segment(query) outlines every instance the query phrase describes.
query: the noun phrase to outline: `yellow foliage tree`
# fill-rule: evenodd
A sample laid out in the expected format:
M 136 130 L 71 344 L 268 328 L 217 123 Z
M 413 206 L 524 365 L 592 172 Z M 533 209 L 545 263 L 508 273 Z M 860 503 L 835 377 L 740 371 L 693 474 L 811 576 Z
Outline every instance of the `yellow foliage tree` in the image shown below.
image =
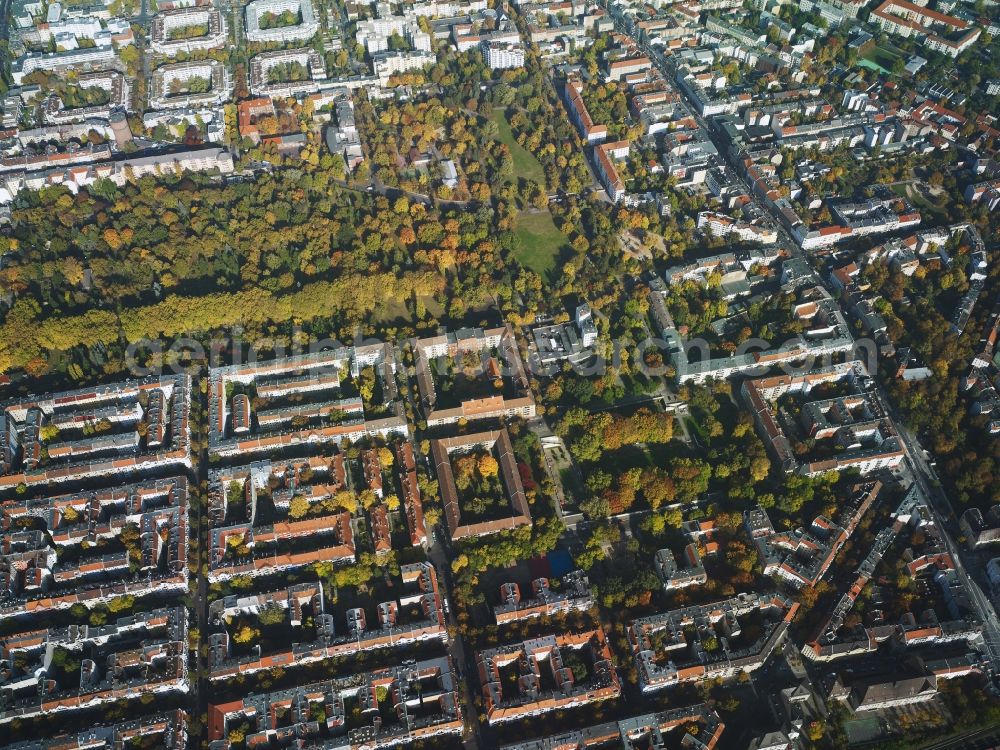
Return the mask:
M 337 493 L 334 498 L 334 502 L 336 506 L 352 514 L 356 512 L 358 507 L 358 499 L 355 494 L 346 490 Z
M 304 517 L 308 514 L 310 508 L 310 504 L 307 499 L 301 496 L 296 496 L 291 499 L 289 510 L 289 517 L 293 519 L 300 519 Z
M 494 477 L 498 475 L 499 468 L 498 463 L 492 455 L 487 454 L 480 458 L 478 464 L 478 470 L 481 476 L 485 478 Z
M 237 643 L 242 644 L 247 644 L 259 637 L 260 633 L 257 629 L 253 628 L 245 624 L 239 627 L 233 636 L 233 640 Z
M 381 465 L 384 469 L 392 468 L 394 461 L 394 454 L 388 447 L 384 447 L 379 448 L 378 454 Z

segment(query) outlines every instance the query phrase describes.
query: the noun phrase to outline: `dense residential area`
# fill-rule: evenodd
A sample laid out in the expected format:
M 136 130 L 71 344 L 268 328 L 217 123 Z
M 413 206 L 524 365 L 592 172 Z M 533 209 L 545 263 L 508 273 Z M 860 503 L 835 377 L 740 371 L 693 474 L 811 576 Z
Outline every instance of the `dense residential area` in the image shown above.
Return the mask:
M 421 0 L 367 3 L 350 0 L 0 0 L 0 747 L 15 750 L 730 750 L 986 750 L 1000 745 L 1000 289 L 1000 38 L 1000 7 L 989 0 Z

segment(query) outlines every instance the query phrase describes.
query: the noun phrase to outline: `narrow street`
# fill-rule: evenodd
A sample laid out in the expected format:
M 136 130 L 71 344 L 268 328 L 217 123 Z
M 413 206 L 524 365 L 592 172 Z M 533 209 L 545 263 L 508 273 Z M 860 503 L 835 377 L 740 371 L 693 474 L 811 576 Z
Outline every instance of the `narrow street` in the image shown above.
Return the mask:
M 463 640 L 459 634 L 449 640 L 448 651 L 463 688 L 463 698 L 467 698 L 463 705 L 467 727 L 471 728 L 464 738 L 464 746 L 470 750 L 478 750 L 482 745 L 478 716 L 474 709 L 471 692 L 476 685 L 475 666 L 467 654 Z M 439 584 L 443 584 L 447 596 L 452 599 L 451 588 L 448 584 L 451 578 L 450 567 L 444 547 L 435 538 L 436 532 L 433 532 L 427 548 L 428 555 L 438 574 Z M 453 610 L 449 607 L 447 622 L 449 628 L 457 629 L 457 623 Z
M 205 555 L 209 545 L 209 535 L 204 513 L 208 495 L 201 492 L 203 485 L 207 490 L 207 482 L 209 462 L 207 434 L 203 432 L 198 436 L 201 442 L 195 476 L 198 512 L 197 517 L 196 535 L 197 541 L 198 598 L 195 603 L 196 621 L 200 636 L 197 657 L 198 685 L 197 716 L 207 712 L 209 692 L 208 676 L 209 668 L 207 660 L 202 653 L 200 645 L 207 642 L 208 625 L 207 621 L 208 601 L 208 584 L 206 572 L 208 561 Z M 208 412 L 207 396 L 202 395 L 200 385 L 202 381 L 200 377 L 191 384 L 194 391 L 192 398 L 197 398 L 204 414 Z M 200 424 L 205 424 L 203 419 Z

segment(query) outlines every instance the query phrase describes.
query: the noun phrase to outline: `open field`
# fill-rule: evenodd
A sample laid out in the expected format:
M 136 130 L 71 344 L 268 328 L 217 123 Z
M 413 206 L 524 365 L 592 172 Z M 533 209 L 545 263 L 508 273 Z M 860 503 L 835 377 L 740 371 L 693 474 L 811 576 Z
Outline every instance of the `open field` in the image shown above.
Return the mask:
M 544 277 L 551 273 L 561 250 L 566 244 L 566 237 L 556 227 L 548 210 L 535 213 L 520 213 L 515 231 L 521 246 L 516 258 L 524 265 Z
M 497 124 L 500 141 L 507 145 L 511 152 L 516 177 L 533 180 L 544 186 L 545 178 L 543 168 L 539 161 L 528 151 L 518 143 L 506 118 L 503 108 L 497 108 L 492 111 L 490 118 Z
M 868 51 L 858 60 L 858 64 L 862 66 L 877 70 L 887 75 L 891 75 L 893 66 L 897 60 L 901 59 L 900 55 L 885 46 L 878 45 Z

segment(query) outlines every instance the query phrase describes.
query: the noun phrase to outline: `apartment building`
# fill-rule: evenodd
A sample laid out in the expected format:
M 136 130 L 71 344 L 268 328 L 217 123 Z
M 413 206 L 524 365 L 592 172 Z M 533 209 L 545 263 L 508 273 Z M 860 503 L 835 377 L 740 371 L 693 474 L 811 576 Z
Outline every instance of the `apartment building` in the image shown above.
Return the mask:
M 652 62 L 648 57 L 642 56 L 637 56 L 609 60 L 607 67 L 607 78 L 611 81 L 620 81 L 629 76 L 636 73 L 645 73 L 653 68 Z
M 535 415 L 535 404 L 530 392 L 526 373 L 514 334 L 508 326 L 491 329 L 464 329 L 414 341 L 412 345 L 414 350 L 418 391 L 428 427 L 452 424 L 462 419 L 469 421 L 519 416 L 529 418 Z M 457 367 L 466 381 L 473 380 L 482 386 L 479 393 L 469 393 L 442 403 L 438 387 Z M 498 380 L 505 386 L 498 394 L 495 384 Z M 477 361 L 475 368 L 467 363 L 472 357 Z
M 648 747 L 657 749 L 667 747 L 668 735 L 682 727 L 686 728 L 688 739 L 682 740 L 680 744 L 700 750 L 715 750 L 726 727 L 714 709 L 705 703 L 584 727 L 537 739 L 524 740 L 503 746 L 502 750 L 586 750 L 619 747 L 629 750 Z
M 897 213 L 894 207 L 896 200 L 891 201 L 872 199 L 861 203 L 849 202 L 832 203 L 830 207 L 831 213 L 840 223 L 820 227 L 808 226 L 800 220 L 793 210 L 779 213 L 792 236 L 803 250 L 820 250 L 857 237 L 894 231 L 919 225 L 922 219 L 920 213 L 904 202 L 903 212 Z
M 246 741 L 250 747 L 265 746 L 292 737 L 298 742 L 333 750 L 344 746 L 380 750 L 418 741 L 434 742 L 435 737 L 461 734 L 464 727 L 458 680 L 449 657 L 440 657 L 300 686 L 294 688 L 249 696 L 224 704 L 210 704 L 208 708 L 209 750 L 227 750 L 231 749 L 230 728 L 249 723 Z M 348 728 L 349 713 L 358 710 L 361 724 Z M 279 727 L 273 718 L 279 714 L 287 717 L 287 725 Z
M 288 509 L 293 498 L 304 498 L 311 504 L 331 499 L 346 486 L 346 469 L 341 456 L 315 455 L 307 459 L 285 462 L 262 461 L 253 464 L 212 471 L 209 476 L 208 514 L 211 528 L 209 577 L 212 581 L 228 579 L 235 575 L 254 575 L 303 566 L 318 561 L 349 562 L 355 560 L 355 544 L 350 512 L 333 513 L 296 520 L 279 513 L 276 521 L 273 513 L 266 519 L 257 516 L 263 495 L 277 509 Z
M 136 699 L 144 695 L 186 691 L 188 687 L 187 671 L 188 631 L 187 608 L 177 607 L 119 618 L 115 623 L 97 627 L 82 625 L 17 632 L 0 638 L 0 652 L 5 663 L 13 666 L 6 681 L 3 704 L 0 708 L 0 724 L 53 712 L 70 711 L 116 701 Z M 80 659 L 80 674 L 67 678 L 53 658 L 56 652 Z
M 881 489 L 881 482 L 855 487 L 853 496 L 841 513 L 836 522 L 823 516 L 817 516 L 808 529 L 775 531 L 765 510 L 759 506 L 744 512 L 744 525 L 757 550 L 764 574 L 777 576 L 796 588 L 816 586 L 825 574 L 861 519 L 875 501 Z
M 871 12 L 871 20 L 889 33 L 905 37 L 922 37 L 924 45 L 930 49 L 953 58 L 957 57 L 976 42 L 981 34 L 981 29 L 963 19 L 945 14 L 905 0 L 886 0 Z
M 966 614 L 972 609 L 964 589 L 958 581 L 955 566 L 933 517 L 918 487 L 913 485 L 891 515 L 891 524 L 879 530 L 869 551 L 856 570 L 856 577 L 813 637 L 802 649 L 802 654 L 812 660 L 829 660 L 847 656 L 874 653 L 883 644 L 890 643 L 899 650 L 926 644 L 939 644 L 977 641 L 982 631 L 982 625 Z M 905 612 L 898 622 L 887 622 L 875 612 L 866 625 L 849 629 L 843 628 L 844 621 L 868 583 L 874 577 L 880 562 L 898 537 L 904 533 L 919 536 L 921 548 L 916 554 L 912 549 L 904 554 L 906 574 L 940 590 L 940 613 L 935 609 L 928 609 L 919 613 Z M 949 667 L 941 674 L 953 674 Z
M 100 88 L 108 93 L 109 97 L 105 104 L 80 107 L 67 108 L 63 99 L 56 95 L 49 96 L 44 105 L 44 116 L 46 123 L 56 125 L 94 119 L 108 120 L 115 110 L 128 110 L 131 104 L 131 90 L 125 77 L 117 71 L 99 71 L 101 72 L 79 75 L 76 84 L 80 89 Z
M 525 49 L 518 43 L 491 41 L 482 42 L 483 60 L 491 70 L 500 70 L 516 68 L 523 68 L 525 61 Z
M 123 476 L 150 469 L 174 466 L 190 466 L 190 431 L 188 421 L 190 409 L 190 380 L 187 374 L 105 385 L 43 396 L 30 396 L 0 404 L 0 432 L 4 437 L 0 460 L 0 488 L 12 488 L 20 484 L 35 487 L 106 476 Z M 85 425 L 96 425 L 92 431 Z
M 393 35 L 402 36 L 414 51 L 432 52 L 430 35 L 421 29 L 419 19 L 425 16 L 413 12 L 400 15 L 385 14 L 386 6 L 379 6 L 376 17 L 359 21 L 357 25 L 356 39 L 372 55 L 389 50 L 389 38 Z
M 703 211 L 698 214 L 697 227 L 704 232 L 709 233 L 714 237 L 727 238 L 734 238 L 741 241 L 768 244 L 773 244 L 777 242 L 777 231 L 773 228 L 766 226 L 761 223 L 739 221 L 725 214 L 709 211 Z
M 262 53 L 254 56 L 250 62 L 249 83 L 251 91 L 256 97 L 298 97 L 319 91 L 327 77 L 325 64 L 319 53 L 309 47 Z M 298 81 L 286 80 L 280 75 L 280 71 L 287 66 L 300 66 L 308 71 L 308 77 Z
M 80 491 L 68 495 L 13 498 L 0 503 L 3 524 L 0 533 L 0 581 L 5 595 L 0 614 L 13 616 L 67 608 L 79 603 L 90 606 L 123 595 L 141 596 L 153 592 L 186 591 L 188 578 L 187 545 L 188 483 L 182 476 L 98 490 Z M 123 535 L 127 529 L 136 541 L 123 552 L 100 553 L 100 546 Z M 44 523 L 45 532 L 30 527 L 39 521 Z
M 180 709 L 174 710 L 108 725 L 93 726 L 80 733 L 64 735 L 53 739 L 41 739 L 18 742 L 7 746 L 9 750 L 114 750 L 144 743 L 152 743 L 165 750 L 186 750 L 188 739 L 188 718 L 186 712 Z
M 35 191 L 55 185 L 63 185 L 73 194 L 101 179 L 108 179 L 121 187 L 143 176 L 176 175 L 179 170 L 217 172 L 227 174 L 233 171 L 233 156 L 225 149 L 205 148 L 111 161 L 112 151 L 108 144 L 97 147 L 91 146 L 72 151 L 45 153 L 27 157 L 18 157 L 0 160 L 0 204 L 9 204 L 21 189 Z M 132 139 L 123 113 L 113 112 L 107 124 L 86 121 L 78 124 L 62 124 L 58 126 L 60 133 L 68 129 L 92 129 L 113 141 L 120 146 Z M 31 136 L 47 133 L 50 129 L 28 131 Z
M 544 617 L 576 610 L 587 610 L 595 606 L 587 577 L 582 571 L 577 570 L 570 573 L 557 582 L 558 586 L 555 590 L 548 578 L 539 578 L 531 581 L 531 598 L 522 598 L 520 585 L 513 582 L 507 582 L 501 585 L 499 590 L 500 604 L 493 607 L 494 617 L 498 625 L 538 617 Z
M 35 52 L 25 54 L 11 61 L 11 75 L 15 85 L 21 86 L 26 76 L 35 71 L 40 71 L 63 74 L 70 70 L 91 71 L 112 67 L 118 57 L 114 48 L 109 45 L 101 47 L 88 47 L 51 53 Z
M 196 107 L 210 107 L 220 105 L 229 99 L 231 93 L 232 85 L 228 71 L 224 63 L 211 59 L 166 64 L 153 71 L 150 81 L 150 108 L 156 110 Z
M 799 296 L 805 303 L 796 307 L 793 315 L 807 327 L 802 335 L 770 348 L 739 353 L 732 356 L 703 358 L 699 361 L 691 361 L 681 334 L 675 328 L 661 331 L 668 344 L 668 356 L 675 369 L 677 381 L 682 384 L 688 382 L 703 383 L 710 379 L 725 379 L 735 375 L 760 373 L 780 364 L 798 361 L 808 357 L 822 357 L 851 351 L 854 347 L 854 340 L 838 305 L 822 287 L 802 289 Z
M 592 120 L 582 96 L 583 82 L 575 78 L 567 81 L 564 88 L 564 98 L 571 119 L 579 131 L 582 138 L 589 144 L 600 143 L 607 138 L 607 125 L 596 125 Z
M 965 544 L 971 549 L 975 549 L 1000 542 L 1000 505 L 994 505 L 984 512 L 977 508 L 970 508 L 961 515 L 960 522 L 960 527 L 965 540 Z
M 314 353 L 212 369 L 209 376 L 209 445 L 211 453 L 222 456 L 247 456 L 284 450 L 304 442 L 318 445 L 335 444 L 345 439 L 353 442 L 363 437 L 406 435 L 408 429 L 405 417 L 396 403 L 395 360 L 390 346 L 382 344 L 359 347 L 343 347 Z M 324 394 L 337 396 L 342 372 L 357 378 L 362 369 L 369 366 L 373 368 L 382 385 L 384 416 L 369 420 L 358 398 L 324 398 Z M 252 429 L 236 429 L 233 414 L 242 426 L 246 418 L 254 419 L 245 412 L 250 403 L 236 396 L 250 387 L 256 391 L 266 421 Z M 287 403 L 288 396 L 303 396 L 299 403 L 291 405 Z
M 568 709 L 618 697 L 621 693 L 621 685 L 612 660 L 612 654 L 602 628 L 588 631 L 544 636 L 519 643 L 477 652 L 475 659 L 481 683 L 485 714 L 490 725 L 542 715 L 552 711 Z M 586 683 L 577 683 L 570 665 L 574 660 L 585 658 L 590 660 Z M 510 678 L 516 682 L 516 689 L 510 688 Z M 514 676 L 505 680 L 508 671 Z
M 610 199 L 617 203 L 624 199 L 626 195 L 626 186 L 614 162 L 626 158 L 630 155 L 630 143 L 626 141 L 617 141 L 612 143 L 600 143 L 594 150 L 594 164 L 598 177 Z
M 522 61 L 519 65 L 507 64 L 506 67 L 519 67 L 523 65 L 524 50 L 520 35 L 514 22 L 502 10 L 496 9 L 482 12 L 453 22 L 451 19 L 443 19 L 432 24 L 435 29 L 446 27 L 450 22 L 450 33 L 447 37 L 460 52 L 469 50 L 479 47 L 488 65 L 491 58 L 496 62 L 504 63 L 514 63 L 519 57 Z M 495 47 L 495 53 L 491 56 L 487 50 L 491 47 Z
M 375 617 L 370 618 L 364 610 L 339 608 L 339 617 L 327 606 L 322 582 L 298 584 L 287 589 L 247 596 L 234 595 L 212 602 L 209 607 L 209 621 L 214 631 L 208 636 L 210 680 L 217 681 L 280 667 L 292 667 L 354 655 L 373 650 L 396 649 L 427 641 L 448 641 L 447 625 L 443 610 L 444 595 L 439 588 L 435 568 L 427 562 L 400 566 L 400 576 L 403 589 L 397 598 L 379 603 L 375 608 Z M 317 633 L 313 640 L 288 643 L 266 652 L 257 647 L 251 655 L 234 655 L 231 635 L 225 624 L 240 617 L 252 617 L 269 608 L 283 608 L 290 628 L 299 632 L 305 612 L 309 612 Z
M 874 575 L 879 564 L 900 533 L 912 525 L 931 531 L 931 538 L 938 536 L 918 485 L 913 484 L 890 515 L 892 523 L 878 530 L 867 554 L 854 571 L 854 580 L 831 611 L 830 616 L 817 629 L 816 634 L 802 649 L 802 654 L 811 660 L 826 660 L 845 655 L 875 651 L 880 643 L 893 636 L 894 632 L 891 627 L 867 628 L 863 634 L 851 634 L 845 638 L 841 637 L 840 630 L 847 615 L 853 608 L 855 602 Z M 931 544 L 930 551 L 934 551 L 937 545 Z
M 216 49 L 225 46 L 227 39 L 227 29 L 225 17 L 221 11 L 209 5 L 197 5 L 190 7 L 159 11 L 153 19 L 150 28 L 150 46 L 153 51 L 170 57 L 181 51 L 187 52 Z M 197 35 L 187 33 L 193 28 L 203 28 L 205 33 Z
M 964 197 L 967 203 L 972 204 L 983 202 L 987 205 L 990 211 L 993 211 L 1000 207 L 1000 180 L 990 180 L 969 185 L 964 192 Z
M 306 42 L 318 33 L 319 27 L 311 0 L 253 0 L 244 7 L 247 42 L 251 43 L 290 42 Z M 286 25 L 279 24 L 273 19 L 287 13 L 291 14 L 297 19 L 297 23 Z
M 685 547 L 681 557 L 683 565 L 679 565 L 673 551 L 668 548 L 658 550 L 654 557 L 654 566 L 657 574 L 667 592 L 691 586 L 701 585 L 707 582 L 708 578 L 699 552 L 697 543 L 692 542 Z
M 688 96 L 698 114 L 704 117 L 735 113 L 750 106 L 754 99 L 749 93 L 743 92 L 730 94 L 723 88 L 715 86 L 708 87 L 699 82 L 697 76 L 687 66 L 679 64 L 675 76 L 675 80 L 680 89 Z
M 440 492 L 450 535 L 453 540 L 482 536 L 531 524 L 531 516 L 509 434 L 506 429 L 457 437 L 431 440 L 431 452 L 439 482 Z M 477 449 L 484 449 L 497 460 L 503 491 L 511 512 L 506 515 L 469 522 L 463 520 L 464 508 L 455 479 L 452 464 L 452 456 L 470 452 Z
M 860 361 L 851 362 L 818 368 L 800 375 L 781 375 L 743 381 L 741 392 L 754 417 L 757 429 L 770 453 L 784 471 L 815 475 L 847 468 L 855 468 L 863 474 L 897 466 L 902 462 L 904 453 L 893 423 L 870 390 L 870 377 Z M 847 401 L 840 402 L 835 399 L 807 402 L 802 405 L 806 429 L 814 431 L 819 440 L 833 441 L 840 448 L 829 457 L 797 456 L 791 442 L 779 425 L 778 415 L 772 404 L 786 393 L 806 393 L 819 383 L 840 383 L 852 393 L 853 410 Z
M 708 256 L 686 263 L 668 267 L 664 272 L 664 279 L 667 285 L 681 284 L 686 281 L 693 281 L 702 285 L 707 284 L 709 276 L 716 274 L 720 277 L 724 286 L 729 280 L 738 281 L 745 280 L 748 272 L 755 266 L 773 266 L 783 255 L 783 251 L 776 248 L 754 247 L 736 252 L 726 252 Z
M 375 16 L 358 20 L 356 39 L 372 55 L 389 50 L 389 38 L 394 34 L 402 37 L 413 50 L 420 52 L 432 52 L 432 39 L 452 39 L 458 51 L 464 52 L 490 40 L 516 43 L 520 40 L 512 21 L 499 9 L 488 9 L 484 0 L 471 0 L 467 2 L 416 2 L 405 6 L 400 13 L 395 13 L 388 4 L 375 4 Z M 425 32 L 421 20 L 442 19 L 430 22 L 431 33 Z
M 916 704 L 930 700 L 938 695 L 937 678 L 933 675 L 882 681 L 859 680 L 851 689 L 850 704 L 856 713 L 860 713 Z
M 422 498 L 416 472 L 416 466 L 412 441 L 402 441 L 397 443 L 395 447 L 396 459 L 396 467 L 399 484 L 402 489 L 402 505 L 412 546 L 425 545 L 427 541 L 427 534 L 424 519 Z
M 628 626 L 627 633 L 639 673 L 639 683 L 643 692 L 651 692 L 681 683 L 715 678 L 728 679 L 743 671 L 751 672 L 763 665 L 775 648 L 782 642 L 799 605 L 775 595 L 743 594 L 733 598 L 711 604 L 687 607 L 635 620 Z M 750 639 L 743 636 L 742 618 L 751 618 L 755 623 Z
M 415 70 L 420 70 L 436 62 L 436 56 L 431 52 L 418 50 L 409 52 L 401 51 L 383 51 L 372 56 L 375 76 L 383 87 L 387 86 L 393 76 Z

